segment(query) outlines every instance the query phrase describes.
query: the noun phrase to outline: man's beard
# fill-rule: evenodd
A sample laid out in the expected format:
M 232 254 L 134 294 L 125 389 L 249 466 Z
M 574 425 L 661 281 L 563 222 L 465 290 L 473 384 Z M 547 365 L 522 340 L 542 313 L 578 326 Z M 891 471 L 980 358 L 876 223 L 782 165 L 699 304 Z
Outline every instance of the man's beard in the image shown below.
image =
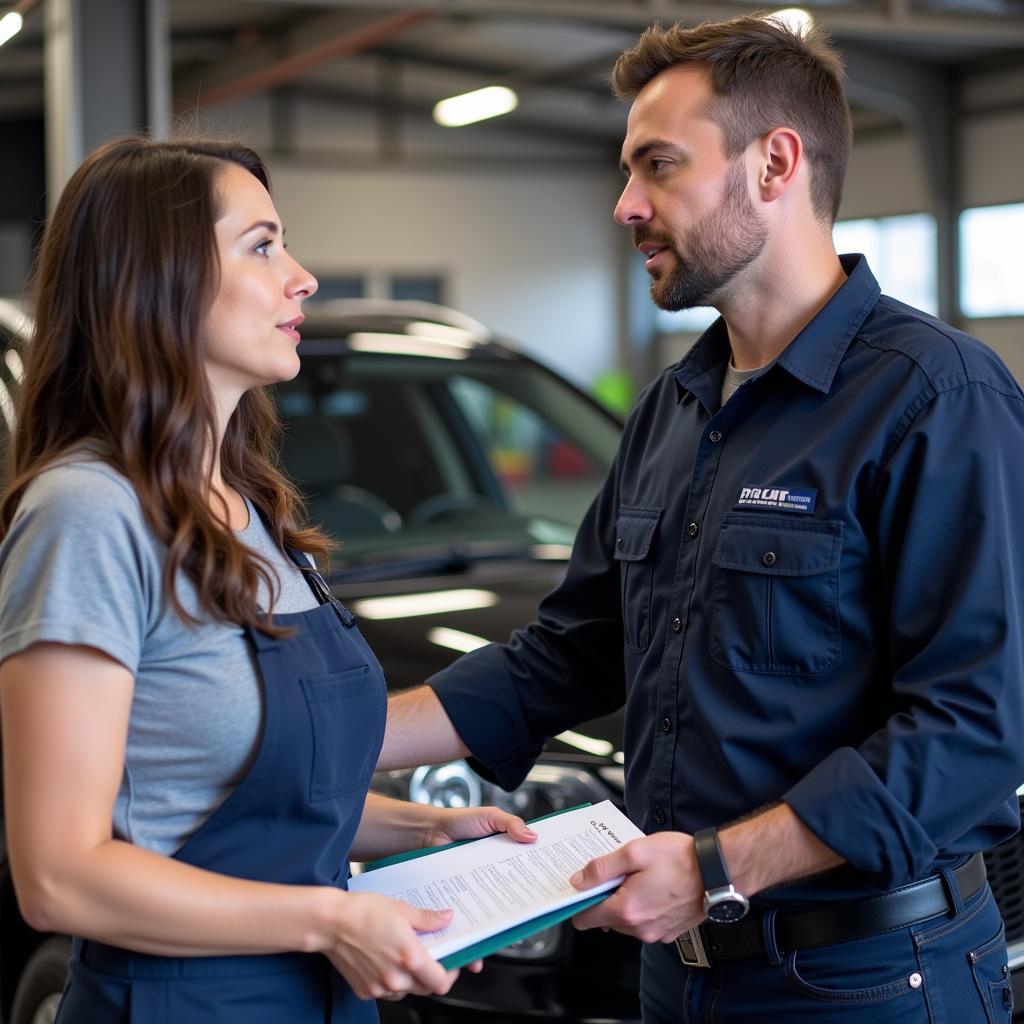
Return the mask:
M 685 238 L 690 257 L 684 258 L 668 236 L 654 237 L 641 228 L 634 231 L 634 241 L 648 239 L 668 244 L 676 258 L 672 269 L 651 280 L 652 300 L 663 310 L 676 311 L 711 304 L 714 297 L 739 273 L 760 255 L 766 242 L 767 231 L 747 193 L 743 160 L 736 158 L 727 173 L 722 199 L 716 207 L 689 230 Z

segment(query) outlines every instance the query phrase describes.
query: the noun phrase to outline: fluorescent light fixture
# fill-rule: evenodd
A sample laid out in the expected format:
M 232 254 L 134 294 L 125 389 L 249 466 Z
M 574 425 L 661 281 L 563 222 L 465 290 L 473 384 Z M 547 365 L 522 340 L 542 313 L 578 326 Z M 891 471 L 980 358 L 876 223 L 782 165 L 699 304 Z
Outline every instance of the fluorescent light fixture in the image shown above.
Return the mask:
M 801 8 L 795 7 L 777 10 L 766 16 L 783 24 L 792 32 L 799 35 L 803 34 L 814 24 L 814 19 L 811 13 Z
M 405 329 L 407 334 L 419 338 L 426 338 L 430 340 L 443 341 L 459 347 L 470 348 L 474 347 L 476 340 L 471 332 L 463 328 L 420 321 L 414 321 L 407 324 Z
M 8 41 L 22 29 L 23 23 L 22 15 L 16 11 L 11 11 L 0 19 L 0 46 Z
M 555 738 L 568 745 L 597 756 L 608 756 L 613 754 L 615 749 L 614 744 L 608 741 L 597 739 L 572 731 L 565 731 L 558 734 Z
M 355 332 L 348 339 L 349 348 L 355 351 L 388 354 L 422 356 L 449 359 L 464 359 L 469 357 L 471 351 L 461 343 L 438 339 L 413 337 L 403 334 L 393 334 L 373 332 Z
M 501 86 L 490 86 L 440 101 L 435 105 L 433 113 L 434 119 L 438 124 L 448 127 L 458 127 L 508 113 L 518 106 L 518 98 L 514 90 Z
M 462 653 L 468 653 L 489 645 L 491 642 L 481 637 L 461 631 L 445 627 L 434 627 L 428 631 L 428 640 L 436 645 Z
M 6 365 L 14 378 L 15 382 L 20 383 L 24 374 L 24 370 L 22 361 L 17 351 L 13 349 L 8 349 L 5 353 L 3 358 Z
M 559 544 L 536 544 L 531 547 L 530 551 L 531 557 L 541 560 L 548 560 L 565 561 L 569 559 L 572 551 L 571 545 Z
M 356 614 L 372 620 L 384 620 L 479 609 L 490 607 L 498 602 L 498 595 L 491 591 L 472 589 L 461 589 L 362 599 L 353 604 L 353 609 Z
M 12 397 L 5 383 L 0 379 L 0 411 L 9 433 L 13 433 L 15 428 L 14 417 L 14 405 Z

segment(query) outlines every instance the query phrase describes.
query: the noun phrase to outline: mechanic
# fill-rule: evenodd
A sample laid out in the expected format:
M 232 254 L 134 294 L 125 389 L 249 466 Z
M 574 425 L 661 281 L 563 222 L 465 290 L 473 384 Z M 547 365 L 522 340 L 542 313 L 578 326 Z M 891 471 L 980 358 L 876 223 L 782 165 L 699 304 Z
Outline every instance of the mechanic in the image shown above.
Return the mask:
M 797 33 L 770 17 L 751 16 L 689 29 L 652 27 L 616 63 L 613 86 L 632 103 L 622 155 L 626 184 L 614 214 L 645 258 L 654 302 L 669 311 L 710 304 L 722 314 L 686 356 L 646 388 L 629 417 L 613 469 L 581 525 L 565 579 L 542 603 L 535 623 L 392 700 L 381 766 L 393 767 L 472 754 L 481 772 L 510 789 L 521 782 L 549 736 L 625 705 L 626 801 L 647 836 L 583 869 L 579 888 L 624 873 L 627 879 L 611 898 L 575 918 L 578 928 L 609 927 L 644 939 L 641 999 L 645 1021 L 938 1021 L 955 1024 L 1008 1019 L 1012 1002 L 1002 924 L 986 880 L 982 853 L 1020 827 L 1015 787 L 1024 779 L 1024 530 L 1024 395 L 1000 360 L 977 340 L 884 295 L 862 255 L 836 256 L 832 238 L 852 136 L 839 57 L 817 30 Z
M 130 1019 L 154 1024 L 353 1024 L 378 1020 L 373 999 L 446 992 L 456 978 L 428 954 L 416 932 L 443 928 L 451 916 L 371 894 L 346 893 L 348 862 L 503 830 L 524 843 L 533 838 L 520 819 L 492 807 L 448 812 L 366 794 L 383 734 L 386 703 L 384 676 L 348 611 L 337 603 L 307 556 L 327 554 L 328 538 L 306 525 L 301 499 L 271 458 L 280 425 L 264 387 L 297 375 L 300 308 L 317 283 L 286 251 L 265 168 L 251 148 L 217 141 L 128 138 L 102 146 L 72 175 L 47 226 L 39 261 L 36 324 L 19 390 L 13 477 L 0 504 L 0 663 L 7 845 L 18 902 L 26 922 L 37 930 L 76 935 L 68 985 L 56 1016 L 62 1024 L 112 1024 Z

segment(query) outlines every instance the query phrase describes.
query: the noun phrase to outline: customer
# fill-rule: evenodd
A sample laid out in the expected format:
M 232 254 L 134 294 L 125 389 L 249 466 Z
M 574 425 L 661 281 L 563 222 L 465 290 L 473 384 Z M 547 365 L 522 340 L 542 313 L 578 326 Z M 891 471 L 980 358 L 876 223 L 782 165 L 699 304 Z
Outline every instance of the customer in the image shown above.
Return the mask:
M 30 926 L 76 935 L 70 980 L 57 1016 L 61 1024 L 143 1021 L 276 1024 L 373 1021 L 377 1011 L 368 998 L 446 992 L 455 978 L 426 953 L 415 932 L 442 928 L 449 916 L 372 895 L 347 894 L 348 861 L 503 830 L 525 842 L 533 837 L 519 819 L 492 808 L 452 812 L 366 796 L 385 727 L 384 674 L 358 630 L 308 561 L 329 551 L 325 535 L 305 525 L 300 498 L 273 463 L 278 421 L 263 386 L 295 377 L 302 305 L 317 283 L 285 250 L 263 163 L 246 147 L 209 141 L 153 142 L 138 138 L 106 144 L 72 176 L 47 227 L 38 269 L 37 324 L 19 394 L 13 478 L 0 507 L 0 659 L 7 842 L 19 903 Z
M 382 766 L 474 754 L 486 775 L 515 787 L 552 734 L 625 705 L 626 796 L 629 813 L 650 835 L 586 867 L 579 886 L 626 873 L 617 894 L 577 918 L 578 927 L 612 927 L 645 940 L 641 997 L 645 1020 L 672 1022 L 933 1021 L 948 1024 L 1008 1020 L 1011 996 L 1002 927 L 979 853 L 1018 830 L 1016 787 L 1024 778 L 1024 470 L 1024 395 L 996 356 L 973 338 L 881 294 L 863 256 L 837 256 L 831 239 L 852 135 L 839 58 L 814 30 L 801 36 L 771 18 L 744 17 L 726 23 L 651 29 L 615 65 L 615 90 L 633 101 L 621 160 L 627 183 L 614 213 L 645 257 L 655 303 L 671 311 L 710 303 L 723 314 L 686 356 L 649 385 L 629 418 L 613 470 L 581 526 L 565 580 L 541 605 L 537 622 L 500 645 L 468 655 L 422 688 L 392 699 Z

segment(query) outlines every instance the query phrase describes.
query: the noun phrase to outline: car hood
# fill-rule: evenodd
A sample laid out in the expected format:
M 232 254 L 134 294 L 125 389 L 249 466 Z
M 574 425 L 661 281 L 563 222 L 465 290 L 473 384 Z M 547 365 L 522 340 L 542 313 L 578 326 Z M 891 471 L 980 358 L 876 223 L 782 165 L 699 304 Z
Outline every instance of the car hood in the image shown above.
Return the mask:
M 508 558 L 500 561 L 470 563 L 458 572 L 410 580 L 406 578 L 370 583 L 331 582 L 334 593 L 356 616 L 358 625 L 384 669 L 389 689 L 398 690 L 419 684 L 457 659 L 464 650 L 491 642 L 505 642 L 513 631 L 530 623 L 543 596 L 561 581 L 566 567 L 565 561 Z M 622 712 L 582 724 L 548 743 L 547 754 L 604 764 L 621 763 Z

